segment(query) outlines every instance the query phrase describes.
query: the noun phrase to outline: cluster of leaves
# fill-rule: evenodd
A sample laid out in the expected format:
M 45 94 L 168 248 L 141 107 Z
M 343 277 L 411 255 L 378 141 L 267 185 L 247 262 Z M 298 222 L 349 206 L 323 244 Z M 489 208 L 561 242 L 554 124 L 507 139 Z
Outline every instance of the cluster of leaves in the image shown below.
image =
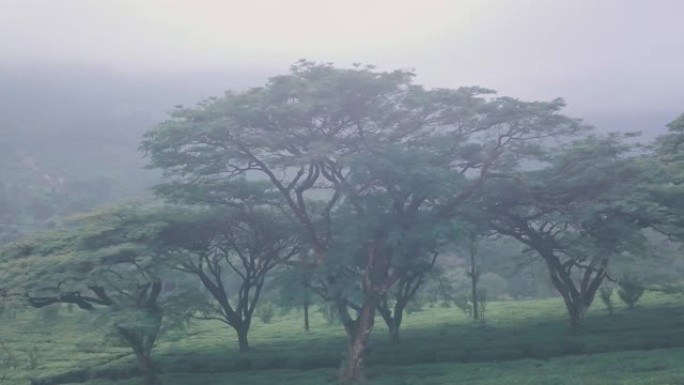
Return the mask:
M 627 274 L 620 278 L 618 285 L 619 286 L 618 293 L 620 298 L 630 309 L 634 308 L 643 294 L 644 294 L 645 288 L 642 281 L 636 276 L 632 274 Z

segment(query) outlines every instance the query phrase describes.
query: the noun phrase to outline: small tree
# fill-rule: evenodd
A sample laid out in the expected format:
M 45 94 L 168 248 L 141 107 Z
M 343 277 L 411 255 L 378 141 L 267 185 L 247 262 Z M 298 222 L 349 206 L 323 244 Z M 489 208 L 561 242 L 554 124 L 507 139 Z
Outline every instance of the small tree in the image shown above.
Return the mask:
M 270 301 L 262 301 L 262 303 L 257 307 L 256 311 L 258 316 L 262 323 L 267 324 L 271 323 L 276 311 L 275 305 Z
M 468 248 L 469 267 L 468 276 L 471 282 L 471 300 L 473 309 L 472 312 L 474 320 L 480 319 L 481 313 L 479 306 L 480 301 L 480 297 L 485 297 L 486 295 L 482 289 L 478 289 L 478 284 L 481 278 L 482 272 L 477 265 L 478 239 L 478 234 L 473 231 L 469 235 L 467 250 Z M 482 305 L 482 316 L 484 316 L 484 305 Z M 479 320 L 484 323 L 484 319 Z
M 602 286 L 600 290 L 599 294 L 602 301 L 608 312 L 612 315 L 614 311 L 614 303 L 612 297 L 614 290 L 612 289 L 614 288 Z
M 391 342 L 399 342 L 399 333 L 403 318 L 404 311 L 409 312 L 408 307 L 413 303 L 415 306 L 417 300 L 416 295 L 424 282 L 427 278 L 427 275 L 433 267 L 438 256 L 438 252 L 433 252 L 430 258 L 423 260 L 419 260 L 410 267 L 405 269 L 395 286 L 384 295 L 377 307 L 377 310 L 380 314 L 388 327 Z
M 619 288 L 618 290 L 618 294 L 621 300 L 627 305 L 629 309 L 633 309 L 636 305 L 644 293 L 645 289 L 641 280 L 637 276 L 630 274 L 625 274 L 619 279 L 618 284 Z
M 317 298 L 312 287 L 312 280 L 313 278 L 310 266 L 299 261 L 288 264 L 287 268 L 278 270 L 275 274 L 270 286 L 270 296 L 278 306 L 288 310 L 291 309 L 301 309 L 303 314 L 303 329 L 308 332 L 310 329 L 310 314 L 311 308 Z
M 277 211 L 251 206 L 244 206 L 227 209 L 215 208 L 211 211 L 196 211 L 188 210 L 175 216 L 173 223 L 165 234 L 162 256 L 163 262 L 175 270 L 195 276 L 213 299 L 201 308 L 202 314 L 199 318 L 217 320 L 231 327 L 237 333 L 239 352 L 249 351 L 248 334 L 253 316 L 269 274 L 277 265 L 286 261 L 301 251 L 298 235 Z
M 453 267 L 449 269 L 440 268 L 436 273 L 436 285 L 432 288 L 436 298 L 440 298 L 444 306 L 454 305 L 466 315 L 474 319 L 471 293 L 469 289 L 469 281 L 468 273 L 465 269 Z

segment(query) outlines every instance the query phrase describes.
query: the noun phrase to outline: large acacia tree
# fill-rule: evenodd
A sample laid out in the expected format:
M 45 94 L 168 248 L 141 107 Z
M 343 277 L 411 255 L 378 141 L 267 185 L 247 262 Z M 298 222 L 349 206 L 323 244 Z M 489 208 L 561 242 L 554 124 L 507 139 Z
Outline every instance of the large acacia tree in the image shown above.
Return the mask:
M 369 67 L 345 69 L 301 60 L 287 74 L 270 78 L 265 86 L 202 101 L 197 106 L 177 108 L 167 120 L 146 134 L 142 146 L 152 167 L 164 170 L 166 180 L 157 191 L 171 199 L 180 197 L 191 203 L 221 202 L 232 205 L 231 193 L 243 191 L 246 184 L 266 182 L 278 201 L 273 201 L 303 232 L 310 249 L 307 260 L 315 267 L 325 267 L 320 283 L 337 306 L 349 338 L 347 357 L 341 371 L 341 382 L 352 383 L 363 377 L 363 361 L 377 306 L 409 267 L 429 254 L 436 239 L 451 225 L 461 206 L 469 204 L 488 179 L 517 168 L 526 159 L 537 157 L 543 140 L 581 132 L 585 126 L 560 114 L 563 101 L 529 103 L 506 97 L 498 97 L 491 91 L 479 88 L 441 89 L 428 90 L 412 83 L 413 73 L 408 71 L 381 72 Z M 342 275 L 354 279 L 353 290 L 339 288 Z M 370 230 L 349 234 L 341 225 Z M 348 293 L 360 292 L 353 305 Z

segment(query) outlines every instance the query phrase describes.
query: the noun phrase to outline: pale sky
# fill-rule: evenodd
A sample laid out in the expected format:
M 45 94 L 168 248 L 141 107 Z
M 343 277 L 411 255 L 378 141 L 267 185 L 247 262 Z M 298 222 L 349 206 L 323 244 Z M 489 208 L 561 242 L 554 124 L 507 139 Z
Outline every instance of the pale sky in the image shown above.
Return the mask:
M 644 108 L 669 114 L 684 112 L 684 0 L 338 0 L 182 0 L 0 0 L 0 68 L 55 66 L 93 67 L 143 74 L 168 75 L 206 71 L 263 72 L 264 76 L 282 73 L 299 58 L 333 62 L 344 67 L 356 62 L 375 64 L 382 69 L 414 68 L 419 76 L 418 81 L 431 86 L 454 87 L 472 84 L 497 89 L 501 94 L 535 100 L 565 97 L 572 113 L 584 114 L 633 112 Z

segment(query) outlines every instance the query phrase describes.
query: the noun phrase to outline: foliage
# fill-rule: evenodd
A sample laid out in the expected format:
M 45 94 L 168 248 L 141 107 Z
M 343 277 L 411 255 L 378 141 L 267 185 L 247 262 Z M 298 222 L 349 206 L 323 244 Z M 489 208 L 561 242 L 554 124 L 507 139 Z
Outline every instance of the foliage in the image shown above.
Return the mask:
M 328 303 L 320 306 L 318 306 L 318 312 L 321 314 L 327 325 L 338 325 L 340 321 L 337 310 L 333 305 Z
M 618 284 L 619 288 L 618 290 L 618 294 L 621 300 L 631 309 L 633 309 L 639 301 L 643 294 L 644 294 L 645 288 L 640 278 L 635 275 L 631 274 L 625 274 L 619 279 Z
M 641 186 L 644 170 L 638 160 L 627 156 L 628 146 L 621 135 L 612 134 L 605 137 L 591 137 L 583 139 L 548 157 L 546 166 L 500 179 L 484 196 L 481 205 L 482 213 L 493 230 L 516 239 L 542 259 L 547 266 L 554 286 L 566 304 L 572 329 L 577 330 L 607 274 L 610 259 L 648 253 L 648 240 L 641 230 L 649 226 L 656 214 L 646 192 Z
M 425 310 L 425 306 L 422 298 L 418 297 L 413 297 L 413 300 L 409 301 L 405 309 L 406 313 L 409 314 L 420 312 Z
M 278 265 L 288 261 L 301 252 L 298 230 L 290 226 L 280 213 L 267 207 L 246 205 L 240 208 L 215 208 L 211 210 L 177 210 L 171 214 L 170 225 L 164 232 L 165 241 L 159 250 L 159 261 L 170 268 L 194 278 L 206 291 L 212 301 L 199 301 L 192 307 L 202 314 L 197 318 L 222 321 L 238 334 L 241 352 L 249 349 L 247 336 L 255 310 L 270 272 Z
M 61 231 L 26 239 L 2 249 L 0 292 L 3 302 L 26 300 L 56 327 L 72 316 L 47 306 L 64 303 L 91 311 L 94 331 L 133 349 L 146 384 L 158 384 L 150 353 L 167 325 L 197 326 L 183 322 L 191 315 L 222 322 L 235 330 L 242 355 L 231 363 L 233 370 L 251 368 L 328 367 L 338 359 L 341 341 L 321 340 L 320 354 L 299 356 L 248 354 L 247 334 L 254 314 L 263 320 L 256 328 L 276 325 L 274 303 L 259 301 L 268 292 L 267 285 L 293 292 L 275 299 L 304 310 L 305 330 L 309 329 L 309 306 L 323 302 L 329 320 L 337 319 L 346 333 L 346 354 L 339 377 L 343 384 L 365 380 L 364 364 L 401 364 L 420 358 L 424 362 L 546 357 L 603 351 L 580 337 L 541 343 L 530 333 L 527 340 L 503 338 L 510 331 L 490 317 L 494 299 L 508 298 L 509 283 L 471 251 L 468 273 L 457 261 L 438 261 L 438 255 L 463 247 L 473 235 L 509 237 L 526 249 L 498 256 L 499 260 L 521 256 L 546 265 L 554 288 L 561 295 L 575 333 L 614 263 L 648 255 L 655 230 L 673 239 L 683 239 L 681 117 L 669 125 L 670 132 L 648 154 L 628 144 L 631 135 L 584 136 L 590 127 L 561 114 L 564 101 L 524 102 L 480 88 L 427 89 L 414 83 L 412 71 L 381 72 L 370 66 L 347 69 L 301 60 L 286 74 L 271 78 L 264 86 L 205 100 L 193 107 L 178 107 L 167 119 L 146 134 L 141 146 L 153 168 L 160 169 L 166 177 L 155 191 L 167 201 L 188 206 L 110 209 L 82 216 Z M 488 325 L 447 349 L 412 344 L 413 352 L 370 342 L 377 311 L 396 343 L 404 314 L 420 304 L 421 292 L 436 292 Z M 0 208 L 12 213 L 0 217 L 0 242 L 18 239 L 24 223 L 61 227 L 63 214 L 80 210 L 107 196 L 106 182 L 93 187 L 90 195 L 69 194 L 66 186 L 18 182 L 14 159 L 11 178 L 0 178 Z M 643 285 L 631 285 L 626 277 L 618 293 L 631 309 L 643 292 Z M 84 379 L 91 375 L 78 369 L 63 378 Z M 31 371 L 44 364 L 30 359 L 35 350 L 26 350 Z M 461 283 L 470 277 L 470 296 L 465 295 Z M 601 292 L 602 297 L 612 314 L 611 295 Z M 493 350 L 482 349 L 482 338 L 492 341 Z M 212 361 L 199 358 L 192 363 L 212 367 Z M 445 327 L 437 332 L 442 338 L 455 331 Z M 185 344 L 179 332 L 174 343 Z
M 164 310 L 169 311 L 183 307 L 178 297 L 163 296 L 162 266 L 156 263 L 155 257 L 163 229 L 168 225 L 163 216 L 152 210 L 146 210 L 139 207 L 121 207 L 88 214 L 74 219 L 75 223 L 72 229 L 34 237 L 8 246 L 2 253 L 3 267 L 7 275 L 0 289 L 9 296 L 26 298 L 28 304 L 39 309 L 60 304 L 73 304 L 94 314 L 93 322 L 103 333 L 111 335 L 134 351 L 141 374 L 148 385 L 158 383 L 151 359 L 151 354 L 154 344 L 162 330 L 162 315 Z M 58 309 L 40 309 L 53 319 Z
M 263 301 L 257 308 L 256 312 L 258 317 L 263 323 L 267 324 L 271 323 L 276 312 L 276 307 L 272 302 L 268 301 Z
M 69 179 L 50 173 L 31 156 L 21 157 L 16 150 L 3 148 L 4 143 L 0 142 L 0 152 L 4 152 L 4 157 L 0 161 L 3 167 L 0 171 L 0 244 L 17 240 L 24 236 L 43 230 L 55 229 L 63 226 L 66 217 L 91 209 L 104 204 L 112 199 L 110 192 L 111 188 L 110 181 L 105 178 L 96 178 L 84 180 L 77 177 Z
M 503 300 L 508 298 L 508 282 L 504 278 L 497 274 L 492 272 L 486 272 L 481 275 L 479 280 L 479 284 L 486 292 L 485 296 L 492 300 Z
M 36 373 L 57 361 L 44 346 L 55 348 L 50 330 L 66 331 L 82 353 L 98 363 L 119 346 L 131 347 L 147 383 L 157 383 L 150 351 L 164 337 L 162 366 L 166 372 L 239 371 L 258 369 L 325 369 L 336 365 L 343 345 L 341 331 L 329 326 L 341 322 L 347 337 L 347 353 L 341 379 L 350 382 L 363 379 L 364 362 L 370 363 L 372 375 L 385 374 L 382 366 L 527 358 L 544 359 L 565 355 L 682 346 L 678 306 L 651 307 L 652 314 L 629 314 L 613 308 L 612 291 L 602 286 L 609 271 L 652 256 L 652 244 L 683 240 L 684 115 L 675 119 L 651 148 L 627 145 L 632 135 L 584 136 L 590 128 L 561 114 L 564 101 L 524 102 L 480 88 L 427 89 L 414 83 L 412 71 L 381 72 L 370 66 L 347 69 L 301 60 L 286 74 L 269 79 L 264 86 L 205 100 L 192 107 L 178 107 L 166 120 L 147 133 L 141 145 L 151 165 L 166 175 L 155 191 L 168 201 L 189 206 L 131 207 L 103 210 L 66 222 L 63 217 L 112 199 L 116 187 L 109 178 L 65 178 L 0 141 L 0 243 L 16 241 L 0 251 L 0 297 L 5 319 L 16 317 L 17 303 L 27 302 L 40 310 L 29 315 L 19 309 L 21 335 L 51 337 L 28 347 L 10 337 L 11 350 L 0 341 L 0 380 L 17 366 L 16 351 L 26 363 L 25 372 Z M 513 286 L 503 278 L 519 275 L 521 255 L 535 285 L 540 281 L 533 268 L 546 267 L 576 331 L 598 292 L 613 319 L 598 317 L 587 322 L 587 333 L 565 338 L 553 301 L 502 303 Z M 75 368 L 35 383 L 67 382 L 131 376 L 130 362 L 117 355 L 110 367 Z M 468 272 L 451 252 L 463 247 L 474 230 L 482 236 L 505 235 L 494 258 L 472 258 Z M 216 323 L 189 324 L 190 315 L 219 321 L 235 329 L 242 356 L 226 357 L 215 336 Z M 309 327 L 309 306 L 316 306 L 316 336 L 292 332 L 293 319 L 276 316 L 273 302 L 304 309 L 306 331 Z M 406 345 L 392 345 L 382 336 L 370 342 L 377 311 L 397 340 L 404 313 L 410 314 Z M 474 329 L 460 314 L 436 309 L 413 312 L 439 296 L 491 327 Z M 618 295 L 632 309 L 644 292 L 644 283 L 628 274 L 620 280 Z M 263 321 L 255 326 L 258 351 L 245 354 L 253 314 Z M 59 303 L 89 311 L 89 322 L 70 312 L 60 312 Z M 660 291 L 681 292 L 678 283 L 657 279 Z M 47 228 L 63 229 L 21 240 L 24 234 Z M 105 336 L 109 344 L 99 345 L 83 336 Z M 661 271 L 668 269 L 661 259 L 651 258 Z M 549 375 L 547 384 L 566 380 Z M 421 375 L 399 381 L 423 381 Z M 501 240 L 490 236 L 489 246 Z
M 461 363 L 476 362 L 477 367 L 488 367 L 497 361 L 514 368 L 523 364 L 522 358 L 536 359 L 537 363 L 561 361 L 565 355 L 590 354 L 595 359 L 601 353 L 635 350 L 634 355 L 645 355 L 654 349 L 665 349 L 670 354 L 676 354 L 678 348 L 684 346 L 681 319 L 683 312 L 681 295 L 665 295 L 648 292 L 643 299 L 644 312 L 629 312 L 621 303 L 617 304 L 615 315 L 609 317 L 604 310 L 592 308 L 582 333 L 571 337 L 567 334 L 563 306 L 555 299 L 520 301 L 488 302 L 487 313 L 488 328 L 478 327 L 471 319 L 450 309 L 432 308 L 407 316 L 401 344 L 392 344 L 384 333 L 378 333 L 372 341 L 368 371 L 380 373 L 373 380 L 386 381 L 391 371 L 406 366 L 442 363 L 451 367 L 459 367 Z M 292 369 L 313 377 L 321 368 L 333 373 L 344 344 L 344 334 L 338 325 L 328 326 L 320 313 L 312 314 L 313 333 L 307 333 L 300 328 L 299 316 L 292 313 L 286 316 L 276 316 L 271 324 L 256 323 L 252 333 L 253 351 L 245 355 L 237 353 L 237 344 L 226 344 L 225 340 L 216 338 L 222 331 L 222 325 L 215 322 L 196 322 L 183 333 L 181 339 L 162 337 L 156 348 L 156 362 L 168 381 L 176 377 L 206 376 L 210 373 L 233 378 L 260 376 L 273 379 L 279 372 L 273 370 Z M 11 350 L 21 352 L 24 348 L 37 345 L 45 353 L 37 371 L 19 371 L 16 385 L 28 382 L 28 376 L 45 376 L 83 369 L 94 378 L 105 378 L 116 371 L 123 379 L 132 376 L 130 372 L 124 377 L 125 369 L 130 369 L 131 359 L 114 359 L 127 351 L 110 347 L 105 351 L 84 352 L 75 350 L 74 341 L 92 342 L 98 336 L 82 326 L 86 315 L 79 311 L 71 315 L 65 314 L 61 322 L 50 328 L 35 330 L 29 321 L 35 314 L 19 313 L 19 322 L 0 325 L 0 332 L 19 337 L 8 342 Z M 616 361 L 604 362 L 604 369 L 623 368 L 623 363 Z M 482 374 L 484 379 L 500 380 L 499 376 Z
M 613 292 L 614 291 L 612 287 L 606 287 L 605 285 L 601 287 L 599 294 L 602 301 L 608 312 L 612 315 L 614 311 L 615 306 L 612 298 Z
M 413 73 L 406 71 L 380 72 L 371 67 L 344 69 L 302 60 L 292 67 L 290 73 L 271 78 L 264 87 L 205 100 L 193 108 L 179 107 L 167 120 L 146 134 L 142 147 L 154 168 L 162 169 L 168 178 L 156 191 L 168 199 L 190 203 L 220 203 L 232 206 L 253 198 L 249 184 L 266 182 L 268 193 L 260 198 L 282 208 L 293 222 L 302 228 L 313 258 L 309 263 L 321 270 L 318 292 L 335 303 L 350 341 L 348 376 L 351 380 L 361 375 L 362 357 L 372 329 L 375 310 L 393 285 L 425 271 L 422 267 L 445 240 L 452 240 L 459 227 L 460 209 L 473 199 L 489 179 L 518 168 L 525 162 L 540 157 L 543 143 L 550 138 L 576 135 L 587 128 L 579 122 L 561 115 L 562 100 L 529 103 L 506 97 L 496 97 L 492 91 L 476 87 L 428 90 L 412 83 Z

